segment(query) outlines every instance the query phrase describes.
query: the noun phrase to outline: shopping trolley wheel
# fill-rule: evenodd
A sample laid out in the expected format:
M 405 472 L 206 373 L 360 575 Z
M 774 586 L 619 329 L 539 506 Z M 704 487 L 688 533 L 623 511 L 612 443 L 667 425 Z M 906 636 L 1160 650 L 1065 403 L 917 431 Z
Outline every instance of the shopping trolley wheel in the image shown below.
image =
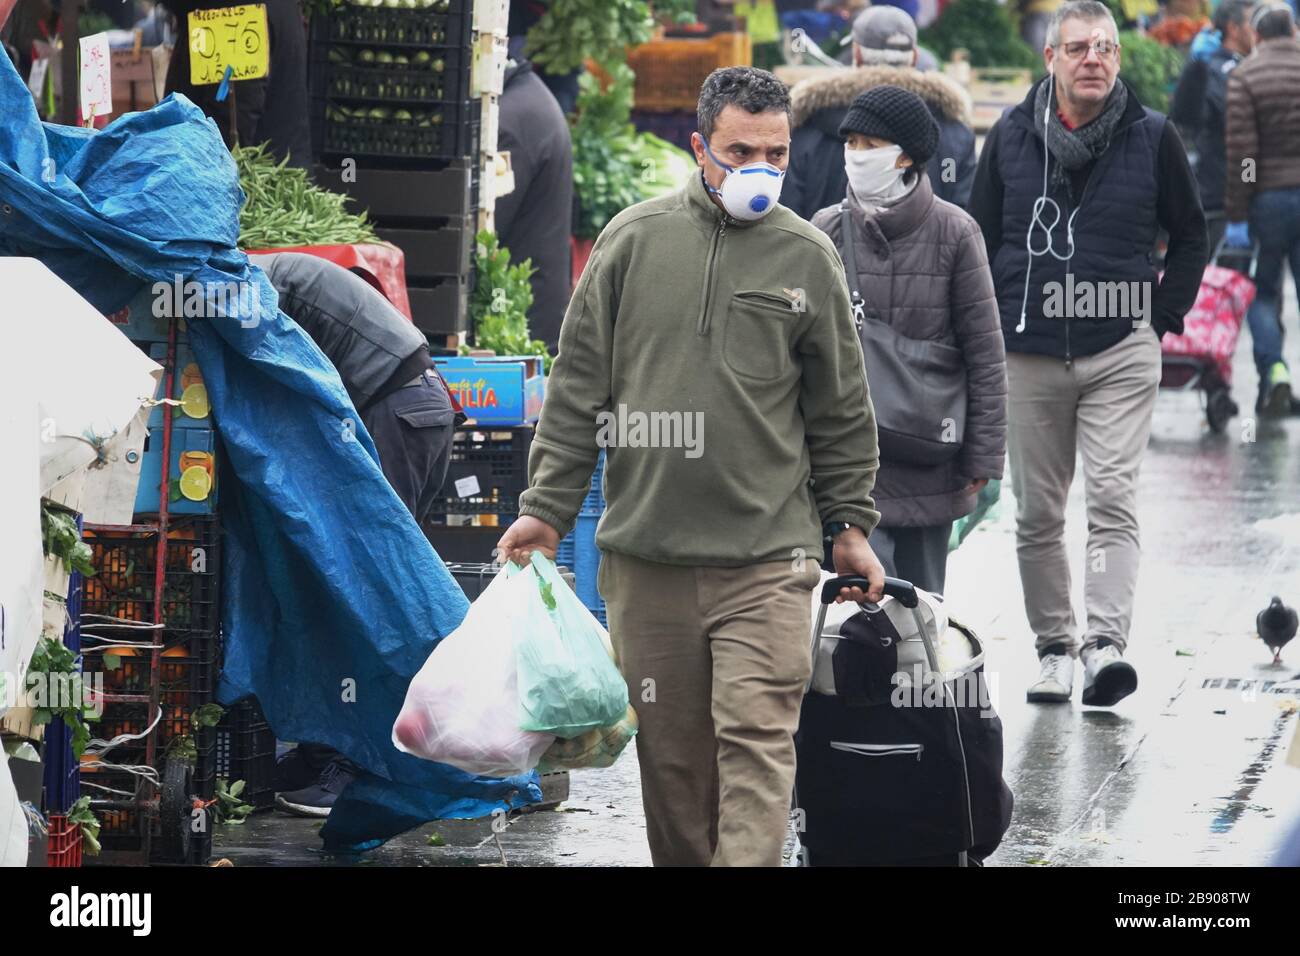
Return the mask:
M 168 757 L 165 763 L 159 808 L 160 844 L 157 850 L 157 857 L 164 863 L 183 863 L 188 860 L 190 845 L 192 816 L 191 785 L 192 769 L 186 761 L 176 757 Z
M 1216 433 L 1223 432 L 1229 420 L 1240 412 L 1238 407 L 1232 399 L 1227 389 L 1221 388 L 1208 393 L 1206 412 L 1209 425 L 1212 431 Z

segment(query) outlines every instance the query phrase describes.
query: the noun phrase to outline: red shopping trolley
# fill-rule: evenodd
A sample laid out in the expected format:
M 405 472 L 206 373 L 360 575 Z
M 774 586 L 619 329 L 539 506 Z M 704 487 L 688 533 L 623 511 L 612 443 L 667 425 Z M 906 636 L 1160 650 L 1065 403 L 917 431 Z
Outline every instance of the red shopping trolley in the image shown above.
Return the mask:
M 1225 249 L 1221 240 L 1204 272 L 1195 304 L 1184 318 L 1184 331 L 1181 335 L 1166 334 L 1162 340 L 1162 388 L 1177 390 L 1197 389 L 1204 394 L 1206 415 L 1210 428 L 1217 433 L 1223 431 L 1228 421 L 1240 411 L 1231 396 L 1232 363 L 1244 318 L 1256 294 L 1254 278 L 1259 250 Z M 1241 269 L 1220 265 L 1220 259 L 1237 259 Z

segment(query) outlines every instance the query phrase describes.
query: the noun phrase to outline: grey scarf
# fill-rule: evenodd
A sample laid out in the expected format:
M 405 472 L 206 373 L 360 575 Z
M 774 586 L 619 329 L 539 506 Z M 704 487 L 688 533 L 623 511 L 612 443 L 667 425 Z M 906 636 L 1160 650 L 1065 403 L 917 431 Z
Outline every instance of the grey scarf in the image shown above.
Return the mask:
M 1083 126 L 1070 130 L 1065 127 L 1057 114 L 1055 96 L 1045 129 L 1044 114 L 1048 106 L 1049 86 L 1053 85 L 1050 80 L 1040 83 L 1035 97 L 1034 118 L 1036 131 L 1043 140 L 1056 163 L 1053 168 L 1051 180 L 1054 187 L 1063 185 L 1069 190 L 1068 172 L 1076 170 L 1100 157 L 1108 148 L 1117 125 L 1127 106 L 1127 89 L 1122 81 L 1117 80 L 1099 116 Z

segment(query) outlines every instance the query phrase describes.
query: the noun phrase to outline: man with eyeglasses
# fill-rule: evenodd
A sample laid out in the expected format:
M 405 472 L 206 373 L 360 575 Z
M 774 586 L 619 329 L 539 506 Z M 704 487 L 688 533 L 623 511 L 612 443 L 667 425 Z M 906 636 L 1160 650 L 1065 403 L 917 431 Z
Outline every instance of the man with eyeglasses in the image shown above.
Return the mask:
M 1048 75 L 994 125 L 983 148 L 968 209 L 983 231 L 997 293 L 1008 360 L 1010 464 L 1017 504 L 1017 549 L 1027 617 L 1035 635 L 1042 674 L 1027 692 L 1030 702 L 1069 702 L 1076 655 L 1084 664 L 1083 704 L 1109 707 L 1136 690 L 1138 674 L 1123 658 L 1131 625 L 1140 552 L 1136 502 L 1138 473 L 1149 432 L 1161 370 L 1160 335 L 1182 331 L 1183 316 L 1194 303 L 1208 255 L 1205 217 L 1184 147 L 1172 122 L 1139 102 L 1131 87 L 1119 79 L 1120 57 L 1117 27 L 1107 7 L 1094 0 L 1075 0 L 1059 7 L 1049 24 L 1044 55 Z M 1084 461 L 1088 528 L 1085 580 L 1086 626 L 1080 640 L 1071 603 L 1070 570 L 1064 543 L 1064 514 L 1078 452 Z M 1158 233 L 1163 228 L 1169 235 L 1163 278 L 1152 261 Z

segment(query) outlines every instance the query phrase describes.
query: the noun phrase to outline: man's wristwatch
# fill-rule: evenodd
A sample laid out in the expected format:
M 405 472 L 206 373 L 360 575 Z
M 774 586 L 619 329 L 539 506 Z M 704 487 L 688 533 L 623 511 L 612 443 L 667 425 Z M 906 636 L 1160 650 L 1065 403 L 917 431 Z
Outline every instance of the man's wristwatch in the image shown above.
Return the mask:
M 823 524 L 823 540 L 826 545 L 831 545 L 835 537 L 854 526 L 847 522 L 841 521 L 832 521 Z

